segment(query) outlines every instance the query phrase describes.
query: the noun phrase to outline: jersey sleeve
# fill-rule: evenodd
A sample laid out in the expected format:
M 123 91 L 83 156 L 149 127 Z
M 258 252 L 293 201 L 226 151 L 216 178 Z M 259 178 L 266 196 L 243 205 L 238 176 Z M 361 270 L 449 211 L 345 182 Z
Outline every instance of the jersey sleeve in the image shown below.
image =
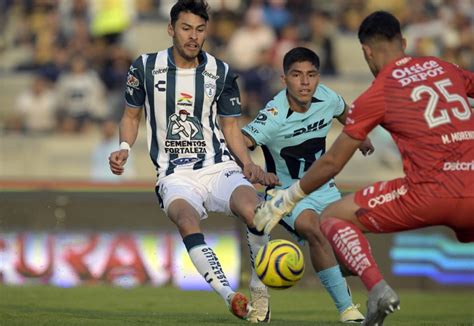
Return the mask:
M 346 104 L 342 96 L 336 93 L 335 96 L 335 110 L 334 117 L 338 117 L 343 114 L 346 106 Z
M 383 121 L 385 109 L 383 94 L 382 89 L 373 84 L 370 88 L 356 99 L 349 110 L 348 113 L 343 131 L 354 139 L 365 140 L 370 131 Z
M 140 108 L 144 105 L 146 96 L 146 92 L 144 86 L 145 79 L 144 66 L 143 61 L 141 55 L 133 62 L 128 71 L 125 92 L 125 100 L 128 106 Z
M 242 128 L 242 132 L 253 140 L 254 144 L 260 146 L 268 144 L 272 139 L 274 139 L 279 130 L 279 125 L 275 115 L 271 113 L 276 111 L 273 101 L 270 101 L 264 109 L 260 110 L 258 115 L 255 118 L 255 119 Z
M 237 76 L 234 72 L 229 69 L 225 82 L 223 90 L 217 101 L 217 114 L 225 116 L 241 116 L 240 92 L 237 82 Z

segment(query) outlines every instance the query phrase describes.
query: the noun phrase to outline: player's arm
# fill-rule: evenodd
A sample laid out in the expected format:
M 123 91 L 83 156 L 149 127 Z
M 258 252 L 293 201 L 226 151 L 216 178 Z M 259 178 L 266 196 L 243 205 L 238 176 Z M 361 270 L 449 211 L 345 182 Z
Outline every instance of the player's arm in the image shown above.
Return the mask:
M 238 117 L 224 116 L 220 116 L 220 123 L 227 145 L 241 165 L 243 170 L 244 174 L 251 183 L 262 182 L 264 175 L 264 171 L 252 161 L 243 135 L 240 129 Z
M 361 153 L 365 156 L 367 155 L 371 155 L 375 150 L 375 149 L 369 137 L 367 137 L 360 145 L 359 149 Z M 336 119 L 343 125 L 347 124 L 346 123 L 346 119 L 350 108 L 349 108 L 347 104 L 345 104 L 344 110 L 342 114 L 336 117 Z
M 267 235 L 278 224 L 282 217 L 290 213 L 298 202 L 306 196 L 323 185 L 340 172 L 342 169 L 362 143 L 362 141 L 352 138 L 344 132 L 342 132 L 328 151 L 317 160 L 313 162 L 302 178 L 287 189 L 279 190 L 273 189 L 267 192 L 272 197 L 270 201 L 263 202 L 256 207 L 255 214 L 254 223 L 258 231 L 264 231 Z
M 264 176 L 263 177 L 259 182 L 261 184 L 265 186 L 270 186 L 272 187 L 277 185 L 281 185 L 281 184 L 278 177 L 275 173 L 269 172 L 265 172 Z M 257 142 L 244 128 L 240 131 L 242 132 L 245 144 L 249 150 L 250 149 L 252 151 L 258 146 Z
M 119 149 L 111 153 L 109 157 L 109 165 L 111 170 L 114 174 L 119 175 L 123 174 L 124 170 L 124 166 L 129 156 L 129 151 L 131 147 L 135 143 L 138 133 L 140 120 L 142 114 L 142 110 L 138 108 L 131 107 L 127 105 L 122 116 L 119 127 Z
M 299 183 L 302 191 L 306 194 L 308 194 L 317 189 L 327 182 L 332 178 L 338 174 L 351 158 L 356 150 L 360 147 L 363 141 L 355 139 L 344 132 L 341 133 L 328 151 L 319 159 L 314 162 L 301 179 Z
M 111 171 L 117 175 L 121 175 L 124 170 L 124 166 L 128 158 L 130 148 L 135 143 L 138 133 L 140 120 L 142 113 L 142 108 L 144 104 L 146 96 L 146 92 L 144 88 L 144 68 L 143 59 L 140 55 L 133 63 L 130 67 L 127 76 L 125 95 L 125 102 L 127 103 L 119 126 L 119 141 L 120 143 L 119 150 L 112 152 L 109 157 L 109 163 Z

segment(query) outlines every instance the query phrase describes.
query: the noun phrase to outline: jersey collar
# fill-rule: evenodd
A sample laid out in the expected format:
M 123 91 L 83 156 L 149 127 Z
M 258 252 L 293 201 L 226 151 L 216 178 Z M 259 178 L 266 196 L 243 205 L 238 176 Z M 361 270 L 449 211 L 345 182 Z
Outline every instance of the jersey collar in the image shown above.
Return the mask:
M 289 104 L 287 95 L 287 91 L 286 89 L 284 95 L 285 99 L 285 103 L 288 109 L 287 115 L 286 118 L 289 118 L 295 111 L 292 110 Z M 322 102 L 324 101 L 313 96 L 311 100 L 311 104 L 315 103 Z M 310 108 L 307 110 L 309 111 L 311 110 L 311 106 L 310 104 Z
M 199 54 L 198 55 L 198 63 L 199 61 L 198 67 L 205 66 L 207 63 L 207 56 L 205 52 L 201 50 Z M 167 50 L 168 54 L 168 62 L 169 64 L 178 68 L 180 68 L 176 66 L 173 54 L 173 47 L 169 47 Z

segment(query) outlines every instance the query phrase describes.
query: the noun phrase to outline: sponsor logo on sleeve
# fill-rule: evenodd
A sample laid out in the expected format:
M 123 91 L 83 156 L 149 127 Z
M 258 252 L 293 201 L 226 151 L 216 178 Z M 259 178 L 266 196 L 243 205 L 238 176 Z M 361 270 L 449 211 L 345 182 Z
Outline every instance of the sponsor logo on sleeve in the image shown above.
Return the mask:
M 256 117 L 254 122 L 258 124 L 266 125 L 265 124 L 268 118 L 266 114 L 264 113 L 258 113 L 260 114 Z
M 239 97 L 232 97 L 234 98 L 230 98 L 230 103 L 231 101 L 232 106 L 239 105 L 241 104 L 240 99 Z
M 274 116 L 278 115 L 278 110 L 276 108 L 272 107 L 273 108 L 267 108 L 266 111 L 270 113 Z

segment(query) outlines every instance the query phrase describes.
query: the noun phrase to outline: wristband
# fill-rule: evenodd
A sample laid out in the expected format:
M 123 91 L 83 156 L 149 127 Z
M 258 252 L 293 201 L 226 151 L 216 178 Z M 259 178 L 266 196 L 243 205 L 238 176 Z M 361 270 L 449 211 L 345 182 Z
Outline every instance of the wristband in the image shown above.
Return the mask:
M 293 184 L 293 185 L 289 187 L 288 191 L 291 198 L 296 203 L 308 195 L 301 189 L 300 185 L 300 181 L 298 179 L 298 181 Z
M 120 150 L 126 150 L 130 151 L 131 147 L 130 146 L 127 142 L 123 141 L 124 142 L 121 142 L 119 146 Z

